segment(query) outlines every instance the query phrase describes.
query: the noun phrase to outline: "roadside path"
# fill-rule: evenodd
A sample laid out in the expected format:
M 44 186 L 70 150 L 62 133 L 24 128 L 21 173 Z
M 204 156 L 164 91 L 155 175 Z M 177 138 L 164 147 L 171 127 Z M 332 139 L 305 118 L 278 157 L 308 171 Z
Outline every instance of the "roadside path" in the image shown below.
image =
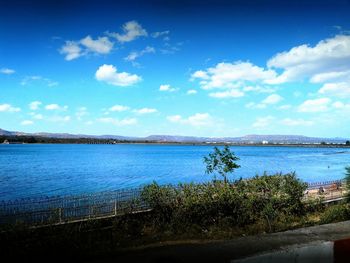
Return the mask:
M 321 244 L 327 241 L 332 241 L 346 238 L 350 238 L 350 220 L 344 222 L 322 225 L 276 233 L 242 237 L 227 241 L 213 241 L 209 242 L 197 241 L 190 241 L 186 243 L 179 244 L 169 242 L 157 244 L 150 246 L 126 250 L 116 255 L 106 258 L 93 261 L 94 262 L 127 262 L 158 263 L 168 263 L 177 262 L 181 263 L 188 262 L 213 262 L 217 263 L 224 262 L 230 262 L 236 259 L 240 259 L 269 252 L 276 251 L 291 246 L 303 246 L 307 245 Z

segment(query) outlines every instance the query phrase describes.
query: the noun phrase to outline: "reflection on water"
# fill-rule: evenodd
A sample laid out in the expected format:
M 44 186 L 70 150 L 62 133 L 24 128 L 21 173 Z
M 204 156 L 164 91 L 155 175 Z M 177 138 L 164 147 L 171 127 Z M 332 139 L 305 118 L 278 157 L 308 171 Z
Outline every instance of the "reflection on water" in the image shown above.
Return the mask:
M 160 183 L 199 182 L 210 180 L 210 176 L 204 173 L 203 157 L 212 150 L 212 146 L 156 145 L 30 145 L 0 145 L 0 199 L 9 199 L 47 195 L 62 195 L 94 192 L 122 188 L 135 187 L 149 183 L 154 180 Z M 232 178 L 245 178 L 266 172 L 271 173 L 296 171 L 298 176 L 305 181 L 311 182 L 340 179 L 344 177 L 344 167 L 350 164 L 350 149 L 344 148 L 273 147 L 236 146 L 231 148 L 240 159 L 239 163 L 242 167 L 235 172 Z

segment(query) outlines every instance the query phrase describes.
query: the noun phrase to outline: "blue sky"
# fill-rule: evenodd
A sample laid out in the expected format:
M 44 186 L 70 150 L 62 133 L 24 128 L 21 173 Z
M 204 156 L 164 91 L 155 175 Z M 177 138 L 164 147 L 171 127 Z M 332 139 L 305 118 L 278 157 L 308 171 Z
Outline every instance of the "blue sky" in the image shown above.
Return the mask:
M 208 136 L 239 136 L 247 134 L 297 134 L 311 136 L 350 137 L 350 101 L 350 1 L 342 1 L 124 1 L 36 1 L 1 1 L 0 16 L 0 128 L 28 132 L 62 132 L 92 134 L 110 134 L 132 136 L 145 136 L 153 134 Z

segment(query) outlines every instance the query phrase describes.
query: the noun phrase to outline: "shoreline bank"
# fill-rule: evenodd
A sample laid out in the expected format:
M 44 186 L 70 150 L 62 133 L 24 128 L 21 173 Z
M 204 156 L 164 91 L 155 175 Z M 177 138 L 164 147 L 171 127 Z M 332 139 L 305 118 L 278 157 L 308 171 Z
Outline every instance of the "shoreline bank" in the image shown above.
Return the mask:
M 51 143 L 27 143 L 25 142 L 21 143 L 15 142 L 17 143 L 8 142 L 10 143 L 0 143 L 0 145 L 66 145 L 64 144 L 71 145 L 163 145 L 168 146 L 166 145 L 193 146 L 221 146 L 244 147 L 292 147 L 315 148 L 339 148 L 350 149 L 350 145 L 336 144 L 328 144 L 324 145 L 318 144 L 257 144 L 259 143 L 253 144 L 247 144 L 241 143 L 243 144 L 227 143 L 191 143 L 169 142 L 127 142 L 105 143 L 93 143 L 65 142 L 59 143 L 55 142 Z

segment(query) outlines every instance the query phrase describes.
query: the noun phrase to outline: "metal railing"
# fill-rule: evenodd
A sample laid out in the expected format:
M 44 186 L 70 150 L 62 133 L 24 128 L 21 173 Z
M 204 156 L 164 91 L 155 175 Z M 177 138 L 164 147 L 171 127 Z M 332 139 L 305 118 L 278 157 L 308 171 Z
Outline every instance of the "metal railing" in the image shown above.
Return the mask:
M 347 190 L 345 186 L 347 181 L 343 180 L 334 180 L 332 181 L 326 181 L 322 182 L 308 183 L 308 188 L 306 192 L 305 191 L 303 200 L 305 201 L 318 200 L 316 199 L 321 200 L 325 203 L 336 201 L 338 201 L 342 199 L 346 196 L 347 192 Z
M 0 202 L 0 224 L 5 224 L 24 223 L 30 225 L 44 225 L 57 224 L 94 219 L 111 217 L 129 213 L 142 212 L 151 209 L 140 197 L 143 188 L 136 188 L 134 189 L 123 189 L 112 191 L 95 193 L 93 194 L 76 196 L 52 197 L 22 199 L 11 201 L 4 201 Z M 308 201 L 322 198 L 323 202 L 331 202 L 335 200 L 342 199 L 346 193 L 343 180 L 335 180 L 308 184 L 308 190 L 305 192 L 303 200 Z
M 59 197 L 48 197 L 32 199 L 22 199 L 4 202 L 0 202 L 0 224 L 6 224 L 23 223 L 32 225 L 53 224 L 57 224 L 77 221 L 115 216 L 122 214 L 144 211 L 150 208 L 139 198 L 142 190 L 140 187 L 136 189 L 124 189 L 113 191 L 103 192 L 87 195 Z
M 345 184 L 345 180 L 344 179 L 342 180 L 335 180 L 327 181 L 317 182 L 307 183 L 309 189 L 313 188 L 317 188 L 323 186 L 327 186 L 335 184 L 338 185 L 343 185 Z

